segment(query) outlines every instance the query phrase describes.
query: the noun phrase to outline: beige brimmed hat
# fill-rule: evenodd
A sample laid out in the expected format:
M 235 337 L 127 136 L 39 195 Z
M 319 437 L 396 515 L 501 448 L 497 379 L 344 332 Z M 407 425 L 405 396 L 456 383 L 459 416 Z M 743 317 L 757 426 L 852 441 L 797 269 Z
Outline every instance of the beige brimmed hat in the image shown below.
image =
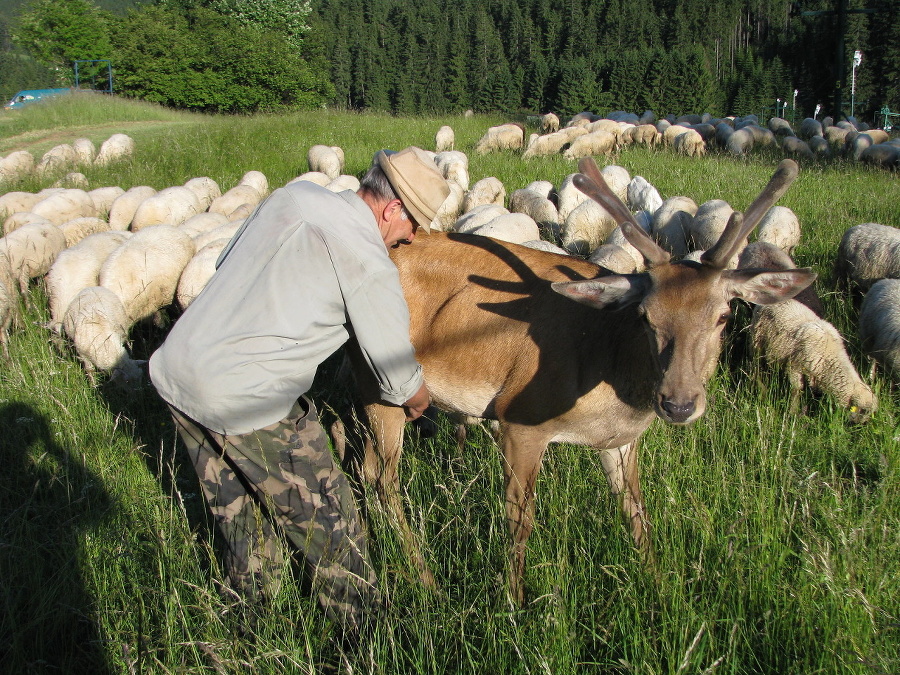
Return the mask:
M 433 160 L 419 147 L 411 146 L 398 152 L 380 151 L 376 154 L 375 160 L 384 172 L 388 180 L 407 210 L 422 230 L 430 232 L 430 224 L 435 217 L 438 210 L 450 193 L 449 187 Z

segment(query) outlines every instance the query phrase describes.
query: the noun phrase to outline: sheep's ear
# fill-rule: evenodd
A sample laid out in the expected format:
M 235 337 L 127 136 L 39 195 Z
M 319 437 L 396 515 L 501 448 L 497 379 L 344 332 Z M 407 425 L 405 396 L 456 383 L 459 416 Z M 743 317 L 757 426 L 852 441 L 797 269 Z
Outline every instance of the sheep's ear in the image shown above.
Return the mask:
M 816 279 L 817 275 L 809 268 L 800 269 L 773 271 L 754 269 L 727 270 L 722 273 L 731 296 L 743 299 L 751 303 L 763 305 L 772 304 L 792 298 L 805 289 Z

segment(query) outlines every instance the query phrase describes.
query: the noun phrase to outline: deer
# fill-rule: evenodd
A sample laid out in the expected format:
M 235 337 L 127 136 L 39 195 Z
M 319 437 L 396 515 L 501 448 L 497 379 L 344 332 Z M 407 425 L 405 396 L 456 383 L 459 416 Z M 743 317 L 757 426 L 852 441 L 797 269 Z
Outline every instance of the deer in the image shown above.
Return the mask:
M 627 207 L 608 187 L 591 157 L 580 161 L 575 185 L 614 216 L 628 241 L 644 255 L 648 270 L 635 274 L 613 274 L 583 259 L 541 251 L 476 235 L 435 232 L 391 251 L 410 312 L 410 334 L 435 407 L 456 414 L 499 421 L 505 492 L 505 509 L 510 535 L 508 594 L 514 603 L 523 604 L 527 541 L 534 527 L 536 478 L 549 443 L 562 442 L 592 447 L 600 452 L 601 466 L 638 550 L 653 559 L 639 477 L 638 439 L 656 417 L 675 425 L 688 425 L 706 412 L 706 386 L 716 367 L 732 298 L 740 298 L 755 304 L 770 304 L 791 298 L 812 283 L 816 276 L 809 268 L 788 270 L 727 269 L 742 242 L 798 175 L 797 163 L 785 159 L 744 214 L 735 211 L 717 243 L 697 261 L 676 261 L 637 225 Z M 382 403 L 374 380 L 357 356 L 350 356 L 370 432 L 362 460 L 362 478 L 374 487 L 380 503 L 399 531 L 403 548 L 427 586 L 436 585 L 404 513 L 397 475 L 403 447 L 405 419 L 404 408 Z

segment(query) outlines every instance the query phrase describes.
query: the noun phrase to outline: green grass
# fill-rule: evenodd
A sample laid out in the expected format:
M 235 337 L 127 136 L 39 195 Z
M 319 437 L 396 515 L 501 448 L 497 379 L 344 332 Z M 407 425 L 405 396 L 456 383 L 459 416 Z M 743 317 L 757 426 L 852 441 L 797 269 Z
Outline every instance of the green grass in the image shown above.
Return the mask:
M 92 389 L 72 353 L 52 347 L 39 323 L 47 319 L 44 295 L 36 284 L 24 323 L 11 337 L 12 362 L 0 366 L 0 580 L 0 664 L 10 673 L 315 673 L 319 672 L 410 673 L 894 673 L 900 671 L 900 393 L 881 375 L 871 382 L 882 406 L 867 425 L 854 428 L 833 401 L 805 393 L 800 416 L 790 412 L 787 383 L 746 353 L 746 309 L 737 310 L 710 393 L 708 414 L 688 429 L 654 423 L 642 439 L 642 480 L 657 556 L 655 569 L 642 565 L 613 504 L 595 451 L 561 444 L 548 450 L 539 481 L 536 530 L 529 544 L 525 606 L 513 608 L 506 599 L 506 529 L 499 453 L 487 434 L 476 429 L 460 453 L 444 419 L 437 438 L 408 444 L 400 476 L 411 519 L 442 589 L 436 595 L 420 588 L 390 525 L 369 498 L 373 557 L 390 607 L 356 650 L 342 654 L 317 606 L 307 596 L 301 575 L 285 584 L 273 607 L 255 608 L 223 593 L 214 537 L 192 469 L 184 457 L 164 407 L 150 386 L 126 396 L 106 384 Z M 0 116 L 0 153 L 23 147 L 36 152 L 87 135 L 96 143 L 121 130 L 137 139 L 136 158 L 118 166 L 84 169 L 92 187 L 147 184 L 160 188 L 206 174 L 228 189 L 251 168 L 265 172 L 273 188 L 306 170 L 305 151 L 313 143 L 338 144 L 346 151 L 348 173 L 361 174 L 380 147 L 432 146 L 434 131 L 446 122 L 455 128 L 458 148 L 469 153 L 471 181 L 494 174 L 512 191 L 538 178 L 558 183 L 576 167 L 559 156 L 524 163 L 514 152 L 477 157 L 473 145 L 495 117 L 403 118 L 327 111 L 241 118 L 191 116 L 117 99 L 73 100 Z M 781 203 L 795 210 L 805 230 L 796 261 L 817 269 L 829 319 L 841 329 L 860 371 L 869 371 L 855 336 L 853 300 L 835 289 L 831 267 L 839 238 L 847 227 L 869 221 L 900 225 L 897 176 L 838 162 L 806 168 Z M 777 157 L 686 159 L 662 151 L 629 150 L 599 163 L 617 163 L 655 184 L 664 198 L 683 193 L 699 203 L 716 197 L 744 209 L 770 176 Z M 164 330 L 140 326 L 133 334 L 133 353 L 145 357 L 164 338 Z M 341 397 L 322 376 L 314 391 L 323 403 Z M 56 178 L 25 180 L 7 189 L 40 189 Z

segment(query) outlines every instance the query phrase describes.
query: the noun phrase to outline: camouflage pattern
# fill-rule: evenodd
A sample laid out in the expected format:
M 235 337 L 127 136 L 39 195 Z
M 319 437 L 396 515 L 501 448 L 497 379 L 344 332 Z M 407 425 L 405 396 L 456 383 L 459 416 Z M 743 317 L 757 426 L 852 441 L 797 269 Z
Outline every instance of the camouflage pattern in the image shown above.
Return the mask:
M 225 538 L 227 549 L 223 562 L 232 586 L 249 597 L 272 597 L 279 591 L 281 571 L 288 557 L 276 528 L 285 535 L 291 547 L 304 555 L 314 591 L 327 616 L 352 630 L 357 629 L 365 613 L 379 604 L 375 573 L 368 562 L 365 538 L 350 485 L 344 473 L 336 466 L 312 401 L 303 396 L 282 421 L 244 435 L 223 435 L 212 432 L 170 407 L 180 435 L 186 445 L 214 519 Z

